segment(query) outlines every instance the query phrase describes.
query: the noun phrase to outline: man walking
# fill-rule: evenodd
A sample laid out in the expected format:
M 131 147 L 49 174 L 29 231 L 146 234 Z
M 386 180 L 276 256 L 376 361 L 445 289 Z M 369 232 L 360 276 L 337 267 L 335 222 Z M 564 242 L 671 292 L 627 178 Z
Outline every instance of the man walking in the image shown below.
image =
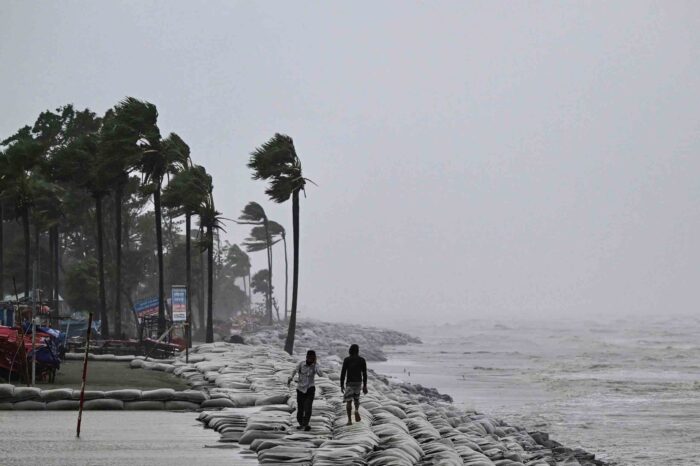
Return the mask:
M 367 395 L 367 371 L 365 359 L 359 356 L 359 346 L 356 344 L 352 344 L 349 349 L 350 356 L 345 358 L 342 366 L 340 382 L 344 400 L 346 403 L 346 408 L 348 419 L 348 425 L 352 425 L 352 404 L 354 401 L 355 409 L 355 421 L 360 423 L 361 419 L 359 412 L 359 404 L 360 390 Z M 347 385 L 345 382 L 347 375 Z
M 310 430 L 309 422 L 312 411 L 312 406 L 315 394 L 315 375 L 323 376 L 316 362 L 316 356 L 315 351 L 309 350 L 306 356 L 306 360 L 298 363 L 288 380 L 288 385 L 290 385 L 296 373 L 299 374 L 297 386 L 297 419 L 299 424 L 296 429 L 304 429 L 306 432 Z

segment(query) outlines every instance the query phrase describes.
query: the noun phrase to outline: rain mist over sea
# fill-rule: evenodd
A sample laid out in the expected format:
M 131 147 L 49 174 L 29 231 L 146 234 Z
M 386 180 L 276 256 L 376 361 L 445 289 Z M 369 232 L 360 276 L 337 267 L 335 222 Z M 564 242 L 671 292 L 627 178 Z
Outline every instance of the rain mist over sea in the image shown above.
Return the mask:
M 549 432 L 552 438 L 570 447 L 580 446 L 613 464 L 643 466 L 700 464 L 697 446 L 700 442 L 700 345 L 697 340 L 700 329 L 700 319 L 659 317 L 577 322 L 568 320 L 507 322 L 481 320 L 435 326 L 407 327 L 402 329 L 422 337 L 424 344 L 388 348 L 389 362 L 372 364 L 372 369 L 402 380 L 438 388 L 441 392 L 450 394 L 458 404 L 501 418 L 512 424 Z

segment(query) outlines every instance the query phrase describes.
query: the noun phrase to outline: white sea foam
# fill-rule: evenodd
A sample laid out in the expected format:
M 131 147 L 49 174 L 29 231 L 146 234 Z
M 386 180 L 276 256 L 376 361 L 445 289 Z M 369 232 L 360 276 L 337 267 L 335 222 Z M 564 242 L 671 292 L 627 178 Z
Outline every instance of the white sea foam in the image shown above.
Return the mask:
M 503 325 L 481 321 L 457 325 L 402 329 L 421 337 L 424 344 L 396 347 L 385 348 L 390 361 L 371 365 L 376 371 L 407 381 L 434 387 L 452 396 L 456 402 L 502 418 L 510 423 L 550 432 L 553 438 L 570 447 L 580 446 L 602 458 L 626 465 L 653 466 L 663 464 L 698 465 L 696 438 L 700 438 L 700 346 L 697 341 L 700 325 L 698 319 L 636 320 L 609 323 L 533 322 Z

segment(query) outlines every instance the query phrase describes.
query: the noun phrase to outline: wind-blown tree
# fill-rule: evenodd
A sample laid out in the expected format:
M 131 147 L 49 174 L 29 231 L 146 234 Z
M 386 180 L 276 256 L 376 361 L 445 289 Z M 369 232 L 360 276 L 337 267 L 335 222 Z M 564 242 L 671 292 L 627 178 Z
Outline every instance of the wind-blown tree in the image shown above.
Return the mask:
M 176 173 L 163 191 L 162 200 L 162 205 L 172 210 L 175 215 L 185 215 L 186 286 L 188 291 L 187 308 L 187 314 L 191 324 L 192 277 L 191 266 L 191 217 L 199 213 L 202 206 L 205 205 L 211 183 L 211 179 L 203 167 L 189 163 L 186 167 Z
M 139 134 L 138 145 L 141 151 L 138 166 L 143 176 L 143 189 L 145 194 L 153 197 L 155 217 L 156 245 L 158 262 L 158 296 L 159 300 L 158 321 L 158 333 L 162 334 L 165 330 L 164 283 L 161 190 L 165 176 L 169 173 L 175 173 L 177 169 L 186 166 L 188 157 L 187 146 L 181 138 L 172 132 L 166 139 L 162 139 L 157 123 L 158 113 L 155 105 L 132 98 L 126 98 L 130 111 L 123 121 Z
M 263 250 L 267 250 L 268 264 L 268 274 L 269 272 L 268 282 L 272 283 L 271 279 L 272 261 L 272 247 L 282 240 L 280 235 L 284 232 L 284 228 L 278 223 L 269 219 L 263 226 L 254 226 L 251 230 L 250 236 L 242 243 L 248 252 L 255 252 Z M 267 298 L 277 312 L 277 318 L 280 322 L 279 310 L 275 303 L 272 290 L 270 288 Z
M 114 333 L 118 336 L 122 334 L 122 310 L 121 299 L 123 287 L 122 282 L 122 237 L 123 227 L 122 216 L 125 190 L 129 181 L 130 173 L 137 168 L 141 158 L 141 150 L 138 144 L 143 135 L 142 126 L 148 127 L 141 118 L 145 112 L 143 104 L 135 99 L 127 98 L 120 102 L 112 109 L 107 112 L 103 120 L 101 146 L 103 157 L 104 171 L 108 177 L 106 181 L 113 195 L 114 217 L 115 263 L 114 292 Z
M 261 269 L 253 275 L 251 279 L 250 286 L 254 294 L 262 294 L 267 300 L 268 292 L 272 287 L 268 280 L 269 275 L 265 269 Z
M 14 204 L 14 219 L 21 219 L 24 242 L 24 289 L 25 297 L 29 296 L 31 277 L 30 255 L 31 251 L 30 220 L 31 211 L 34 200 L 34 190 L 35 184 L 32 176 L 32 172 L 41 159 L 42 150 L 40 145 L 35 141 L 31 134 L 31 128 L 27 126 L 21 129 L 14 135 L 0 143 L 5 148 L 0 159 L 0 198 L 8 203 Z
M 284 306 L 284 317 L 286 322 L 288 319 L 288 260 L 287 247 L 286 236 L 286 232 L 283 226 L 278 224 L 280 229 L 279 234 L 281 236 L 284 248 L 285 268 L 285 290 L 284 297 L 285 295 Z
M 268 180 L 268 186 L 265 192 L 274 202 L 283 203 L 292 198 L 293 242 L 293 279 L 291 312 L 287 336 L 285 344 L 285 351 L 292 355 L 295 336 L 299 277 L 299 194 L 304 188 L 307 180 L 303 177 L 301 163 L 297 155 L 292 138 L 286 135 L 276 134 L 252 153 L 247 166 L 253 170 L 253 180 Z
M 254 225 L 249 236 L 243 244 L 248 252 L 254 252 L 266 249 L 268 266 L 267 270 L 268 276 L 268 283 L 272 283 L 272 250 L 271 248 L 274 243 L 270 229 L 270 221 L 261 205 L 255 202 L 249 202 L 244 208 L 236 223 Z M 272 291 L 270 287 L 267 294 L 265 302 L 268 322 L 271 326 L 273 322 L 272 313 Z
M 106 306 L 104 251 L 103 199 L 109 192 L 110 176 L 101 145 L 101 135 L 99 131 L 101 120 L 91 113 L 94 127 L 78 136 L 54 155 L 53 162 L 56 166 L 57 177 L 89 192 L 95 203 L 96 243 L 98 268 L 99 312 L 101 323 L 101 335 L 106 338 L 110 336 L 109 319 Z
M 230 268 L 234 282 L 236 278 L 242 278 L 244 293 L 246 290 L 246 278 L 250 276 L 251 263 L 249 256 L 237 245 L 235 244 L 230 246 L 226 252 L 226 265 Z M 250 300 L 250 283 L 248 283 L 248 300 Z
M 220 212 L 216 211 L 213 198 L 213 183 L 211 183 L 211 178 L 208 174 L 209 180 L 208 196 L 200 207 L 198 213 L 200 221 L 200 228 L 205 231 L 205 235 L 204 240 L 201 245 L 202 249 L 206 249 L 207 253 L 207 311 L 206 332 L 205 341 L 208 343 L 213 342 L 213 284 L 214 262 L 214 230 L 222 230 L 222 220 Z

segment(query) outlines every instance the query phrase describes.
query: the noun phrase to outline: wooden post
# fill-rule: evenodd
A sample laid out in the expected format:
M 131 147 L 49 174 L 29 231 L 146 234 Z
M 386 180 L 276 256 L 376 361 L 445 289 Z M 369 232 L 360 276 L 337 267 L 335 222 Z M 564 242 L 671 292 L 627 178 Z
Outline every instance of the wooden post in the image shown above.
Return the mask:
M 82 378 L 80 397 L 79 406 L 79 414 L 77 424 L 77 432 L 76 436 L 79 437 L 80 435 L 81 423 L 83 407 L 84 399 L 84 394 L 86 382 L 89 349 L 91 333 L 92 320 L 93 316 L 92 313 L 89 313 L 89 318 L 88 323 L 86 343 L 84 359 Z

